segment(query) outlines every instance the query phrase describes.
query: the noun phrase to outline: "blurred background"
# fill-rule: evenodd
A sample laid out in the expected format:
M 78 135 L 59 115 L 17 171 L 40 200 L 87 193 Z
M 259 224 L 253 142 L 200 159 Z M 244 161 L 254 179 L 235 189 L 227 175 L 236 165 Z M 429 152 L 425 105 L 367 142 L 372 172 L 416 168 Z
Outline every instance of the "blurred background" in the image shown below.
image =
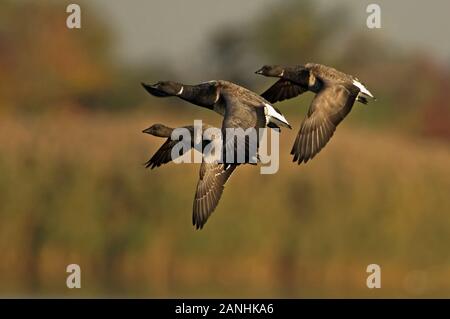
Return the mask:
M 233 0 L 223 1 L 132 1 L 104 0 L 78 1 L 82 11 L 82 29 L 66 29 L 67 1 L 2 1 L 0 10 L 0 296 L 39 297 L 358 297 L 450 297 L 450 55 L 448 1 L 376 1 L 381 7 L 382 29 L 366 28 L 368 1 Z M 159 122 L 172 126 L 192 124 L 195 118 L 217 126 L 222 122 L 218 115 L 176 99 L 155 99 L 144 91 L 139 83 L 171 79 L 190 84 L 215 79 L 229 79 L 260 93 L 275 81 L 252 73 L 264 64 L 302 64 L 310 61 L 327 64 L 359 77 L 379 100 L 366 106 L 357 103 L 325 149 L 312 161 L 300 167 L 290 161 L 290 148 L 313 95 L 309 92 L 298 98 L 277 104 L 295 128 L 282 131 L 280 169 L 276 175 L 261 175 L 256 167 L 240 167 L 227 184 L 222 200 L 202 232 L 191 227 L 192 202 L 198 177 L 198 164 L 169 165 L 150 171 L 142 165 L 164 141 L 141 133 L 142 129 Z M 66 265 L 78 263 L 82 270 L 82 289 L 66 288 Z M 366 288 L 366 265 L 378 263 L 382 271 L 382 289 Z

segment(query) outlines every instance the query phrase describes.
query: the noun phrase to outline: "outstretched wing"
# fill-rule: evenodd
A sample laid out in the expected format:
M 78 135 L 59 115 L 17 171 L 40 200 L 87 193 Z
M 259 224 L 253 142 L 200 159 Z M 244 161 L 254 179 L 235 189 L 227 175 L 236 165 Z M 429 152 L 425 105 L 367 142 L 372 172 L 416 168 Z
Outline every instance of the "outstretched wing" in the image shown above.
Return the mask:
M 198 230 L 203 227 L 209 217 L 216 207 L 219 201 L 223 191 L 224 185 L 232 173 L 239 164 L 236 155 L 240 152 L 244 152 L 246 161 L 253 156 L 249 150 L 255 150 L 256 157 L 257 145 L 250 146 L 249 143 L 253 143 L 258 144 L 258 129 L 266 126 L 266 122 L 264 106 L 261 98 L 261 105 L 255 105 L 254 95 L 247 99 L 242 96 L 237 97 L 232 91 L 222 90 L 221 94 L 225 104 L 225 110 L 224 119 L 222 124 L 223 152 L 223 163 L 209 161 L 205 161 L 205 157 L 200 169 L 200 177 L 198 183 L 193 206 L 193 223 Z M 250 129 L 255 129 L 256 141 L 244 138 L 243 143 L 237 143 L 236 136 L 226 129 L 236 129 L 244 132 Z M 228 155 L 231 151 L 235 155 L 231 161 Z
M 150 159 L 145 163 L 145 167 L 153 169 L 154 168 L 170 162 L 182 156 L 189 151 L 193 147 L 194 135 L 194 126 L 185 126 L 181 128 L 189 130 L 191 135 L 190 137 L 190 141 L 177 140 L 173 140 L 169 137 Z M 179 152 L 175 154 L 172 154 L 172 149 L 180 142 L 186 144 L 180 148 Z M 209 142 L 210 144 L 210 139 L 203 135 L 202 146 L 203 149 Z M 202 130 L 202 135 L 205 129 L 211 128 L 211 126 L 203 123 Z
M 185 143 L 182 141 L 176 140 L 172 140 L 169 137 L 165 142 L 145 164 L 145 167 L 153 169 L 162 165 L 170 162 L 182 156 L 186 153 L 191 149 L 192 145 L 186 145 L 180 149 L 179 153 L 173 154 L 176 157 L 172 157 L 172 151 L 173 147 L 179 143 Z
M 300 86 L 288 80 L 280 79 L 268 89 L 260 95 L 269 102 L 273 103 L 281 101 L 295 97 L 307 91 L 307 89 Z
M 238 165 L 228 165 L 220 163 L 212 163 L 202 162 L 200 169 L 199 179 L 193 205 L 193 212 L 192 221 L 196 229 L 201 229 L 207 221 L 209 217 L 216 207 L 217 206 L 223 192 L 224 186 L 229 177 L 237 166 Z
M 345 117 L 350 111 L 353 105 L 357 95 L 350 92 L 347 88 L 340 84 L 326 86 L 316 95 L 311 104 L 306 118 L 303 122 L 295 141 L 291 153 L 294 156 L 293 161 L 299 164 L 313 158 L 328 142 L 333 135 L 337 126 Z

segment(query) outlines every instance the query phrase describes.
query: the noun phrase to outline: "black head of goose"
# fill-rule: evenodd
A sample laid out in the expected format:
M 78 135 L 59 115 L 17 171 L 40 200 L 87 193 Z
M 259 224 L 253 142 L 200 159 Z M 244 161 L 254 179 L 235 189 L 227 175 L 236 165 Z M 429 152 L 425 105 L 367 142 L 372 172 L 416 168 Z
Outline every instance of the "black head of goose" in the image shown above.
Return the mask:
M 229 165 L 208 160 L 206 160 L 207 155 L 203 154 L 203 160 L 200 169 L 198 182 L 193 204 L 193 209 L 192 222 L 196 229 L 201 229 L 217 206 L 224 190 L 224 185 L 233 172 L 237 165 Z M 190 134 L 189 146 L 180 148 L 180 152 L 173 152 L 173 149 L 178 143 L 183 141 L 179 139 L 172 139 L 172 132 L 176 129 L 160 124 L 155 124 L 142 131 L 145 133 L 160 137 L 168 138 L 151 158 L 145 163 L 146 167 L 154 168 L 170 162 L 183 155 L 188 150 L 194 147 L 194 142 L 195 126 L 189 125 L 180 127 L 188 130 Z M 206 129 L 215 129 L 211 126 L 204 123 L 200 129 L 203 136 L 202 150 L 217 136 L 213 134 L 204 134 Z
M 167 126 L 163 124 L 155 124 L 142 131 L 144 133 L 159 137 L 170 137 L 174 129 Z
M 337 126 L 346 116 L 350 112 L 355 101 L 367 104 L 368 98 L 375 99 L 371 92 L 356 77 L 346 74 L 328 66 L 312 63 L 308 63 L 304 65 L 292 66 L 265 65 L 255 73 L 266 76 L 279 78 L 279 80 L 261 95 L 270 102 L 273 103 L 298 96 L 304 92 L 309 91 L 316 93 L 308 111 L 307 116 L 302 123 L 291 152 L 294 162 L 303 163 L 311 159 L 326 145 L 334 133 Z

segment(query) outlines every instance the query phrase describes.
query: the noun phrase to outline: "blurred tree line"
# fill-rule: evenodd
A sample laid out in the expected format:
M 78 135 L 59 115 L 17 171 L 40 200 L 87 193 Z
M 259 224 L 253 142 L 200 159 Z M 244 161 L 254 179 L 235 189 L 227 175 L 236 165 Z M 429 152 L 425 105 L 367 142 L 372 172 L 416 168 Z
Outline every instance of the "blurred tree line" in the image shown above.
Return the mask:
M 257 20 L 241 26 L 231 26 L 216 33 L 211 40 L 210 60 L 212 65 L 230 80 L 252 87 L 256 81 L 253 72 L 262 64 L 278 64 L 293 65 L 313 62 L 330 65 L 350 74 L 356 75 L 368 85 L 378 98 L 378 102 L 371 105 L 371 114 L 359 114 L 367 123 L 377 126 L 389 126 L 417 134 L 423 134 L 444 139 L 450 139 L 450 71 L 448 65 L 443 65 L 426 53 L 405 52 L 398 46 L 365 27 L 354 31 L 348 23 L 350 19 L 346 6 L 336 6 L 326 10 L 321 10 L 311 1 L 302 1 L 288 0 L 276 5 Z M 284 102 L 292 105 L 299 104 L 299 100 Z M 267 87 L 259 87 L 260 92 Z
M 89 10 L 83 10 L 83 26 L 87 31 L 66 28 L 66 18 L 65 9 L 68 3 L 47 1 L 18 1 L 7 0 L 0 2 L 0 112 L 30 112 L 59 111 L 65 109 L 82 109 L 90 111 L 100 109 L 111 111 L 133 107 L 138 104 L 139 95 L 127 93 L 129 90 L 139 84 L 144 68 L 136 69 L 119 66 L 111 54 L 114 37 L 108 25 Z M 82 5 L 89 7 L 89 2 Z
M 212 78 L 227 79 L 260 91 L 264 88 L 254 84 L 263 81 L 252 74 L 261 64 L 302 64 L 309 61 L 332 65 L 349 73 L 357 75 L 375 92 L 379 99 L 369 115 L 361 115 L 366 122 L 379 126 L 385 125 L 438 137 L 450 139 L 450 74 L 448 67 L 437 62 L 430 56 L 413 52 L 403 52 L 392 43 L 366 28 L 350 32 L 348 10 L 342 6 L 336 6 L 326 10 L 320 10 L 309 0 L 287 0 L 272 7 L 257 19 L 217 30 L 209 39 L 207 54 L 201 65 L 195 65 L 191 72 L 209 73 Z M 94 110 L 113 111 L 134 109 L 145 103 L 146 96 L 139 84 L 142 80 L 158 79 L 158 61 L 150 61 L 145 66 L 126 67 L 117 62 L 111 54 L 114 37 L 109 26 L 91 11 L 83 17 L 83 25 L 89 32 L 64 28 L 66 15 L 61 13 L 62 5 L 55 2 L 14 1 L 5 0 L 0 5 L 0 111 L 39 112 L 74 108 L 90 111 Z M 170 61 L 164 64 L 164 69 L 170 69 Z M 172 72 L 174 80 L 178 77 L 176 72 Z M 298 100 L 286 102 L 294 105 Z

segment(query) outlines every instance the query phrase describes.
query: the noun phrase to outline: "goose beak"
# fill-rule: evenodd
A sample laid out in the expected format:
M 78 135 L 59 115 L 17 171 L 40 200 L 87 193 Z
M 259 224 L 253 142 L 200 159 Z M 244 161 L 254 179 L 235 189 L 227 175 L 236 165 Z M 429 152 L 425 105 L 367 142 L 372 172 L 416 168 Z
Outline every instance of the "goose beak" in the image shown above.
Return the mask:
M 147 128 L 142 131 L 142 133 L 151 134 L 151 127 Z
M 258 69 L 260 70 L 255 71 L 255 74 L 260 74 L 260 76 L 263 72 L 262 69 Z
M 168 96 L 168 94 L 164 92 L 159 89 L 157 84 L 151 85 L 143 83 L 141 83 L 141 84 L 147 92 L 154 96 L 159 97 L 164 97 Z

